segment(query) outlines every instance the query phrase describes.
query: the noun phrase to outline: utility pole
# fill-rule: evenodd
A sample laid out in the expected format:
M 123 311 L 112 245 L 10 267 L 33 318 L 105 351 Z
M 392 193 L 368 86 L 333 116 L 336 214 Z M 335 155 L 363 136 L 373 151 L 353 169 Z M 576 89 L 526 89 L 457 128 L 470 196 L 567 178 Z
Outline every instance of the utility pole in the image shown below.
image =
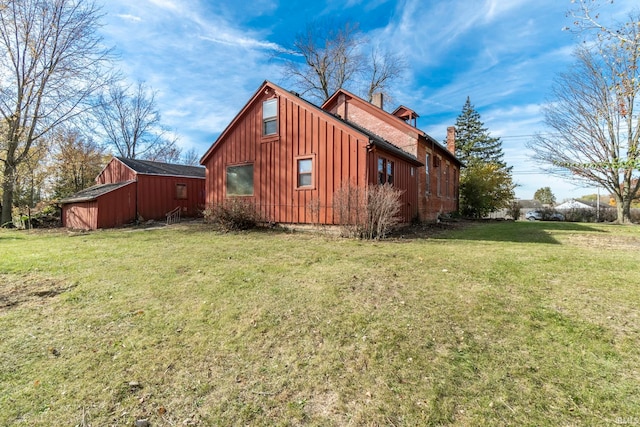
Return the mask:
M 596 222 L 599 222 L 600 212 L 600 190 L 598 185 L 597 189 L 597 193 L 596 210 Z

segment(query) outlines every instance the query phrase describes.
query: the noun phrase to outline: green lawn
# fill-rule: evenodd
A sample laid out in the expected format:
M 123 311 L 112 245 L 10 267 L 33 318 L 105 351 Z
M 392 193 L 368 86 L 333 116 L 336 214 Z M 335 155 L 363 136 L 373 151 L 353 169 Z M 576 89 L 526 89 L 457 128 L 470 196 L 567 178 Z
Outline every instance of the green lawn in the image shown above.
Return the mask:
M 357 241 L 304 233 L 261 232 L 218 234 L 197 223 L 144 231 L 120 230 L 88 233 L 0 231 L 0 425 L 51 426 L 132 426 L 137 419 L 148 418 L 152 426 L 215 425 L 350 425 L 354 426 L 479 425 L 591 425 L 640 424 L 640 227 L 559 223 L 502 222 L 471 226 L 423 238 L 406 238 L 376 242 Z

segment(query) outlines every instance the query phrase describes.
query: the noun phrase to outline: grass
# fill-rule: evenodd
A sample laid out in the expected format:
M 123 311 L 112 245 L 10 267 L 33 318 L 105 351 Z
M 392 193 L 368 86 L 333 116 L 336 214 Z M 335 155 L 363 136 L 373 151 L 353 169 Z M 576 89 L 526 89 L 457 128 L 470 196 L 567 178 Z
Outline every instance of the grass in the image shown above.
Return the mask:
M 563 223 L 506 222 L 477 225 L 424 238 L 367 242 L 300 233 L 264 232 L 218 234 L 196 224 L 142 231 L 118 230 L 89 233 L 0 231 L 0 425 L 72 425 L 85 426 L 132 425 L 136 419 L 148 418 L 153 426 L 196 425 L 606 425 L 640 420 L 640 323 L 637 310 L 640 293 L 636 276 L 640 259 L 640 228 Z

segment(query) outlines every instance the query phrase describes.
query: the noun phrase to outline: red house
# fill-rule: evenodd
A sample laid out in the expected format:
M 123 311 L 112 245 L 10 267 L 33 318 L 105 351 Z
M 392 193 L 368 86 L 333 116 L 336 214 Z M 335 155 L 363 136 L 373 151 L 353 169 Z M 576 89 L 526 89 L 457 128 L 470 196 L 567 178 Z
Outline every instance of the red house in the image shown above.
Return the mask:
M 96 178 L 97 185 L 81 191 L 61 201 L 62 207 L 62 221 L 64 227 L 80 229 L 91 229 L 117 227 L 138 220 L 166 220 L 167 214 L 175 209 L 179 210 L 182 216 L 192 217 L 199 216 L 204 206 L 205 171 L 203 167 L 171 164 L 142 160 L 114 157 Z
M 350 182 L 359 186 L 387 182 L 404 191 L 402 195 L 401 219 L 409 223 L 413 218 L 435 219 L 438 214 L 457 210 L 460 163 L 451 152 L 423 132 L 408 123 L 418 115 L 403 107 L 392 114 L 383 111 L 382 105 L 375 106 L 344 90 L 338 91 L 320 108 L 266 80 L 200 160 L 206 168 L 206 204 L 217 204 L 230 197 L 243 197 L 253 201 L 265 220 L 280 223 L 309 223 L 336 224 L 338 220 L 333 204 L 333 196 L 343 183 Z M 311 216 L 310 205 L 319 204 L 319 212 Z M 454 144 L 452 131 L 450 139 L 452 149 Z

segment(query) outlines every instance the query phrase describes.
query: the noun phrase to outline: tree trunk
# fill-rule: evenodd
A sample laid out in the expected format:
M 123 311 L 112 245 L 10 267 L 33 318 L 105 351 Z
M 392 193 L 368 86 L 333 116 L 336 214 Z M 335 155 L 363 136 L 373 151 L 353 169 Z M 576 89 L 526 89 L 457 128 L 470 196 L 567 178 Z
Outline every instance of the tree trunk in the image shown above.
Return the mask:
M 4 227 L 8 227 L 12 226 L 12 212 L 14 189 L 15 167 L 5 161 L 4 166 L 2 185 L 3 192 L 2 203 L 2 210 L 0 220 L 0 226 Z
M 630 212 L 631 198 L 629 197 L 623 199 L 623 198 L 616 193 L 615 198 L 617 217 L 616 222 L 620 224 L 630 224 L 631 222 Z

